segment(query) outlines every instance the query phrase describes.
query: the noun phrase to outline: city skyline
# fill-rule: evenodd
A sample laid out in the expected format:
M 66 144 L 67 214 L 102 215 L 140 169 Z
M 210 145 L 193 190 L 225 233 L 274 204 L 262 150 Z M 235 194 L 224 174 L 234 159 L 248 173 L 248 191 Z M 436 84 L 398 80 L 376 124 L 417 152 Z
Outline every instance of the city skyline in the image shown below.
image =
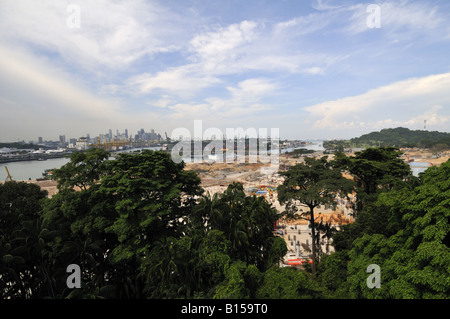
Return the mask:
M 146 140 L 157 140 L 162 139 L 162 134 L 158 133 L 153 129 L 149 129 L 147 132 L 143 127 L 134 134 L 126 128 L 119 132 L 119 129 L 115 129 L 114 135 L 112 129 L 109 129 L 107 133 L 102 133 L 90 136 L 92 135 L 88 132 L 79 136 L 72 136 L 66 137 L 66 134 L 60 135 L 59 134 L 58 139 L 49 138 L 51 139 L 45 139 L 41 136 L 38 136 L 37 140 L 30 140 L 27 142 L 35 142 L 39 143 L 50 142 L 59 142 L 63 144 L 66 143 L 71 143 L 75 140 L 85 138 L 89 141 L 98 141 L 99 135 L 102 141 L 111 141 L 115 139 L 127 140 L 132 139 L 133 141 L 141 139 Z M 23 140 L 19 142 L 26 141 Z
M 259 0 L 226 2 L 137 0 L 124 2 L 75 0 L 71 1 L 20 1 L 4 0 L 0 5 L 0 106 L 1 110 L 0 141 L 7 142 L 35 140 L 39 135 L 45 139 L 55 139 L 60 135 L 79 137 L 88 132 L 95 137 L 111 128 L 128 128 L 129 133 L 152 127 L 163 136 L 180 127 L 192 130 L 195 120 L 202 120 L 205 128 L 216 127 L 223 131 L 227 128 L 278 128 L 282 139 L 338 139 L 355 137 L 385 128 L 404 127 L 415 130 L 424 128 L 424 120 L 428 130 L 448 132 L 450 125 L 450 63 L 447 56 L 450 51 L 450 3 L 446 1 L 358 1 L 354 0 L 268 1 Z

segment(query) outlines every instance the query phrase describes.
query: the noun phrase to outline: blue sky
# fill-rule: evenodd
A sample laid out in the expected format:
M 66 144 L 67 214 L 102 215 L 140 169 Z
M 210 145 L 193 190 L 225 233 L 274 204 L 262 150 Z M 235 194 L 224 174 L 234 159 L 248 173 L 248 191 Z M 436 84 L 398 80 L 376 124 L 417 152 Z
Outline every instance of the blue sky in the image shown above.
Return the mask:
M 193 131 L 194 120 L 202 120 L 203 128 L 216 127 L 225 132 L 226 128 L 279 128 L 281 138 L 313 139 L 336 138 L 349 138 L 384 128 L 403 126 L 413 129 L 423 129 L 425 119 L 429 130 L 450 131 L 450 1 L 420 1 L 234 0 L 171 0 L 167 1 L 57 0 L 3 0 L 0 4 L 0 108 L 1 112 L 0 141 L 37 140 L 38 135 L 53 141 L 63 134 L 68 138 L 105 133 L 110 129 L 135 133 L 141 128 L 169 134 L 178 127 Z

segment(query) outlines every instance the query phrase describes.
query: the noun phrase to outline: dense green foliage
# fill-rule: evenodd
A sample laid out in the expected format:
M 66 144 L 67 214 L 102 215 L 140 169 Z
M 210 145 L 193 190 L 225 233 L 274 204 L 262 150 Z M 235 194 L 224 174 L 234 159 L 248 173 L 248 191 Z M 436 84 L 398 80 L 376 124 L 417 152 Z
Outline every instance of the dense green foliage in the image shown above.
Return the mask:
M 373 132 L 347 140 L 338 140 L 324 141 L 323 145 L 325 149 L 334 151 L 343 152 L 344 149 L 358 147 L 381 147 L 385 146 L 404 147 L 410 147 L 431 148 L 439 151 L 450 148 L 450 133 L 433 131 L 419 130 L 411 130 L 407 128 L 398 127 L 398 128 L 383 129 L 378 132 Z
M 366 183 L 377 187 L 364 187 L 364 182 L 359 179 L 358 170 L 352 170 L 359 187 L 355 188 L 359 197 L 364 204 L 357 206 L 355 223 L 343 227 L 333 238 L 336 252 L 325 258 L 319 268 L 319 279 L 328 291 L 328 296 L 351 298 L 448 298 L 450 294 L 450 248 L 449 244 L 450 218 L 450 160 L 439 167 L 432 167 L 422 174 L 419 179 L 411 177 L 399 159 L 395 157 L 395 149 L 379 148 L 367 150 L 350 158 L 339 156 L 341 164 L 346 163 L 346 167 L 351 170 L 364 162 L 365 173 L 384 166 L 391 169 L 380 170 L 378 174 L 366 174 L 369 179 Z M 367 267 L 373 263 L 381 268 L 381 288 L 369 288 L 366 283 L 368 276 Z M 365 161 L 361 162 L 361 156 L 365 157 Z
M 172 161 L 167 153 L 147 151 L 137 154 L 121 154 L 111 161 L 107 152 L 96 149 L 73 154 L 70 162 L 54 173 L 60 191 L 51 198 L 36 185 L 20 182 L 0 183 L 0 298 L 26 299 L 51 298 L 289 298 L 450 298 L 450 160 L 439 167 L 432 167 L 418 177 L 413 179 L 397 148 L 370 148 L 351 157 L 339 153 L 332 162 L 325 159 L 307 159 L 305 163 L 291 168 L 285 175 L 285 183 L 279 187 L 280 200 L 288 203 L 286 214 L 294 216 L 298 211 L 295 207 L 300 203 L 311 209 L 299 217 L 314 220 L 313 210 L 319 205 L 333 206 L 335 196 L 353 190 L 356 195 L 354 223 L 342 227 L 335 232 L 318 222 L 310 223 L 317 233 L 332 236 L 335 251 L 317 258 L 317 269 L 313 274 L 310 269 L 281 268 L 278 262 L 287 252 L 285 240 L 272 234 L 273 223 L 281 216 L 263 197 L 245 196 L 241 183 L 232 183 L 223 193 L 203 194 L 197 174 Z M 81 289 L 71 289 L 66 286 L 67 268 L 72 263 L 81 267 Z M 373 264 L 380 266 L 381 282 L 380 289 L 367 286 L 367 267 Z M 343 170 L 354 177 L 354 183 L 341 177 Z
M 168 153 L 145 151 L 139 154 L 120 154 L 113 160 L 108 160 L 109 154 L 103 150 L 93 149 L 86 152 L 72 154 L 71 161 L 55 172 L 54 177 L 58 182 L 59 192 L 50 199 L 35 185 L 11 182 L 1 185 L 0 236 L 0 266 L 1 290 L 4 298 L 222 298 L 253 298 L 262 281 L 266 270 L 275 265 L 286 252 L 284 240 L 273 235 L 273 223 L 279 218 L 276 210 L 263 198 L 246 196 L 241 184 L 231 184 L 224 193 L 212 197 L 203 194 L 197 174 L 172 161 Z M 65 283 L 68 276 L 66 269 L 69 264 L 78 264 L 82 270 L 81 289 L 69 289 Z
M 385 146 L 408 147 L 423 147 L 428 148 L 438 144 L 444 144 L 450 147 L 450 133 L 421 130 L 411 130 L 407 128 L 397 127 L 399 128 L 388 129 L 384 129 L 378 132 L 372 132 L 350 140 L 351 143 L 362 146 Z
M 351 297 L 378 298 L 448 298 L 450 294 L 450 161 L 439 167 L 430 168 L 423 174 L 420 185 L 410 189 L 406 188 L 379 195 L 377 205 L 382 206 L 388 211 L 394 221 L 394 227 L 399 230 L 391 236 L 383 234 L 365 234 L 354 241 L 352 248 L 349 253 L 351 261 L 348 266 L 350 293 Z M 368 290 L 360 281 L 361 277 L 368 275 L 362 273 L 364 266 L 373 263 L 378 264 L 381 268 L 381 289 Z M 399 220 L 395 216 L 402 216 Z
M 42 191 L 38 185 L 12 182 L 8 182 L 4 184 L 0 184 L 0 299 L 7 298 L 32 298 L 35 292 L 45 296 L 47 293 L 45 285 L 50 279 L 48 275 L 48 268 L 45 262 L 40 258 L 45 245 L 39 238 L 42 231 L 39 219 L 42 212 L 40 202 L 46 197 L 47 192 Z

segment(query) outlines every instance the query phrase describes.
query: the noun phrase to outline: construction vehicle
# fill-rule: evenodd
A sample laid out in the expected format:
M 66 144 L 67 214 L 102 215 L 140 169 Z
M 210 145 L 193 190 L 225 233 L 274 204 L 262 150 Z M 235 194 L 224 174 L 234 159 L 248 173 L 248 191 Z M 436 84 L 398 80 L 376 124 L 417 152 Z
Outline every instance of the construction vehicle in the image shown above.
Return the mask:
M 5 166 L 5 167 L 9 181 L 13 182 L 12 181 L 12 178 L 8 170 L 7 166 Z

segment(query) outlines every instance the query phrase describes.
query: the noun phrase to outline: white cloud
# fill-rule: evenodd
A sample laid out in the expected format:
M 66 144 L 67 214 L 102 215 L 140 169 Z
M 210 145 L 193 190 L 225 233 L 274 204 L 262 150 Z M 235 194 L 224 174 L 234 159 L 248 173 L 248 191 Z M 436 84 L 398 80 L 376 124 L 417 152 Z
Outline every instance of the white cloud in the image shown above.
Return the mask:
M 209 68 L 214 68 L 223 61 L 237 58 L 237 54 L 236 49 L 240 48 L 253 41 L 256 35 L 257 23 L 253 21 L 247 21 L 245 20 L 240 23 L 230 25 L 225 28 L 220 28 L 213 32 L 208 32 L 194 37 L 190 42 L 190 51 Z
M 20 130 L 21 136 L 26 135 L 44 134 L 50 130 L 56 130 L 55 135 L 65 132 L 69 129 L 72 134 L 83 128 L 97 128 L 98 124 L 105 125 L 112 123 L 132 121 L 132 116 L 123 109 L 123 105 L 118 99 L 99 97 L 80 81 L 61 70 L 51 65 L 48 60 L 35 57 L 20 48 L 8 48 L 0 47 L 0 106 L 2 110 L 2 116 L 1 135 L 3 139 L 11 138 L 16 139 L 17 135 L 9 135 L 18 133 L 18 128 L 23 126 Z
M 216 84 L 221 81 L 217 78 L 212 76 L 199 74 L 192 69 L 192 66 L 188 65 L 180 67 L 167 69 L 167 70 L 158 72 L 154 75 L 146 73 L 134 76 L 126 81 L 126 86 L 132 88 L 136 88 L 137 93 L 144 94 L 151 93 L 156 90 L 181 96 L 186 97 L 192 96 L 200 90 Z
M 248 97 L 254 99 L 266 95 L 273 93 L 276 89 L 277 85 L 266 79 L 262 78 L 252 78 L 239 82 L 237 88 L 229 87 L 228 88 L 232 95 L 233 99 L 242 99 Z
M 304 73 L 313 75 L 324 74 L 327 67 L 347 57 L 341 56 L 331 56 L 323 53 L 309 52 L 304 48 L 292 49 L 295 38 L 305 33 L 304 27 L 305 23 L 311 23 L 313 26 L 311 31 L 323 27 L 323 22 L 327 19 L 315 19 L 312 15 L 305 19 L 301 18 L 286 22 L 284 27 L 280 24 L 272 24 L 268 26 L 266 24 L 245 20 L 239 23 L 232 24 L 195 35 L 188 43 L 188 56 L 185 64 L 176 67 L 172 67 L 155 73 L 143 73 L 129 78 L 126 82 L 127 90 L 144 94 L 152 93 L 158 90 L 164 94 L 174 94 L 189 97 L 205 89 L 226 82 L 221 79 L 229 75 L 239 75 L 249 71 L 256 71 L 274 74 L 286 73 Z M 296 36 L 289 36 L 292 28 L 300 30 Z M 289 30 L 280 30 L 284 28 L 289 28 Z M 314 27 L 318 23 L 318 28 Z
M 337 12 L 332 11 L 330 12 L 314 12 L 310 14 L 305 16 L 301 16 L 285 21 L 279 22 L 274 25 L 274 33 L 278 36 L 283 36 L 284 33 L 287 36 L 295 36 L 306 35 L 323 29 L 330 25 L 333 21 L 337 14 Z
M 315 0 L 312 5 L 313 8 L 320 11 L 327 10 L 331 10 L 339 8 L 339 6 L 335 5 L 331 5 L 327 3 L 331 1 L 321 0 Z
M 381 23 L 380 28 L 387 36 L 402 40 L 410 39 L 422 34 L 436 38 L 442 39 L 441 34 L 435 32 L 442 27 L 449 28 L 446 22 L 446 18 L 438 9 L 427 2 L 416 2 L 401 0 L 403 1 L 388 1 L 377 4 L 380 9 L 380 19 Z M 372 31 L 367 24 L 367 20 L 371 13 L 366 11 L 369 4 L 360 3 L 347 8 L 351 15 L 349 23 L 344 29 L 352 34 Z
M 293 132 L 302 129 L 298 124 L 306 112 L 295 110 L 302 101 L 329 101 L 306 107 L 317 130 L 370 127 L 381 125 L 419 125 L 424 119 L 447 130 L 449 102 L 445 86 L 450 84 L 447 73 L 397 82 L 401 79 L 424 74 L 448 72 L 450 66 L 442 53 L 447 52 L 450 33 L 447 5 L 442 2 L 412 1 L 380 1 L 382 25 L 380 31 L 367 28 L 368 4 L 352 0 L 316 0 L 311 13 L 295 12 L 272 3 L 262 10 L 254 9 L 245 21 L 216 2 L 192 9 L 192 2 L 169 3 L 158 0 L 134 0 L 126 1 L 104 0 L 2 0 L 0 5 L 0 89 L 0 106 L 8 109 L 5 126 L 0 129 L 12 128 L 17 118 L 28 118 L 19 122 L 36 127 L 32 120 L 53 119 L 58 127 L 80 126 L 88 123 L 145 123 L 147 115 L 160 124 L 181 123 L 198 115 L 223 123 L 244 123 L 251 118 L 266 121 L 278 120 L 281 126 L 289 122 Z M 79 5 L 81 12 L 80 28 L 69 29 L 66 23 L 70 13 L 66 11 L 69 4 Z M 242 12 L 252 9 L 247 3 L 241 3 Z M 340 99 L 334 99 L 342 91 L 348 92 Z M 274 15 L 268 13 L 267 8 L 275 8 Z M 305 123 L 303 131 L 309 131 L 309 125 Z M 284 112 L 277 112 L 282 104 Z
M 147 101 L 147 104 L 152 107 L 155 107 L 163 109 L 168 107 L 171 103 L 172 105 L 174 101 L 168 95 L 164 95 L 159 98 L 160 99 L 149 101 Z
M 398 82 L 371 90 L 363 94 L 325 102 L 303 108 L 310 113 L 314 122 L 313 127 L 317 129 L 330 129 L 337 130 L 349 127 L 370 127 L 377 128 L 384 125 L 399 125 L 416 126 L 428 119 L 430 125 L 437 125 L 442 129 L 442 125 L 450 120 L 450 97 L 447 92 L 450 85 L 450 73 L 445 73 L 418 78 L 414 78 Z
M 122 2 L 102 0 L 90 1 L 86 0 L 68 1 L 24 1 L 4 0 L 0 12 L 0 39 L 25 42 L 32 47 L 60 54 L 69 63 L 82 66 L 87 69 L 95 68 L 101 65 L 110 68 L 122 68 L 145 56 L 174 49 L 176 41 L 168 42 L 175 38 L 178 30 L 175 24 L 170 22 L 175 19 L 173 14 L 152 2 L 137 0 Z M 70 28 L 67 23 L 74 13 L 66 10 L 70 4 L 76 5 L 80 10 L 80 28 Z
M 443 109 L 443 105 L 433 105 L 430 109 L 426 110 L 423 114 L 416 116 L 405 122 L 405 125 L 410 126 L 419 126 L 423 124 L 433 127 L 442 127 L 444 123 L 450 122 L 450 116 L 443 116 L 438 112 Z
M 200 117 L 203 119 L 214 119 L 222 122 L 224 119 L 245 117 L 274 107 L 261 101 L 266 97 L 276 93 L 277 85 L 266 79 L 262 78 L 253 78 L 239 82 L 236 87 L 227 87 L 230 96 L 226 98 L 214 97 L 210 97 L 205 99 L 204 103 L 179 103 L 168 106 L 173 112 L 171 116 L 174 118 L 181 118 L 192 119 Z

